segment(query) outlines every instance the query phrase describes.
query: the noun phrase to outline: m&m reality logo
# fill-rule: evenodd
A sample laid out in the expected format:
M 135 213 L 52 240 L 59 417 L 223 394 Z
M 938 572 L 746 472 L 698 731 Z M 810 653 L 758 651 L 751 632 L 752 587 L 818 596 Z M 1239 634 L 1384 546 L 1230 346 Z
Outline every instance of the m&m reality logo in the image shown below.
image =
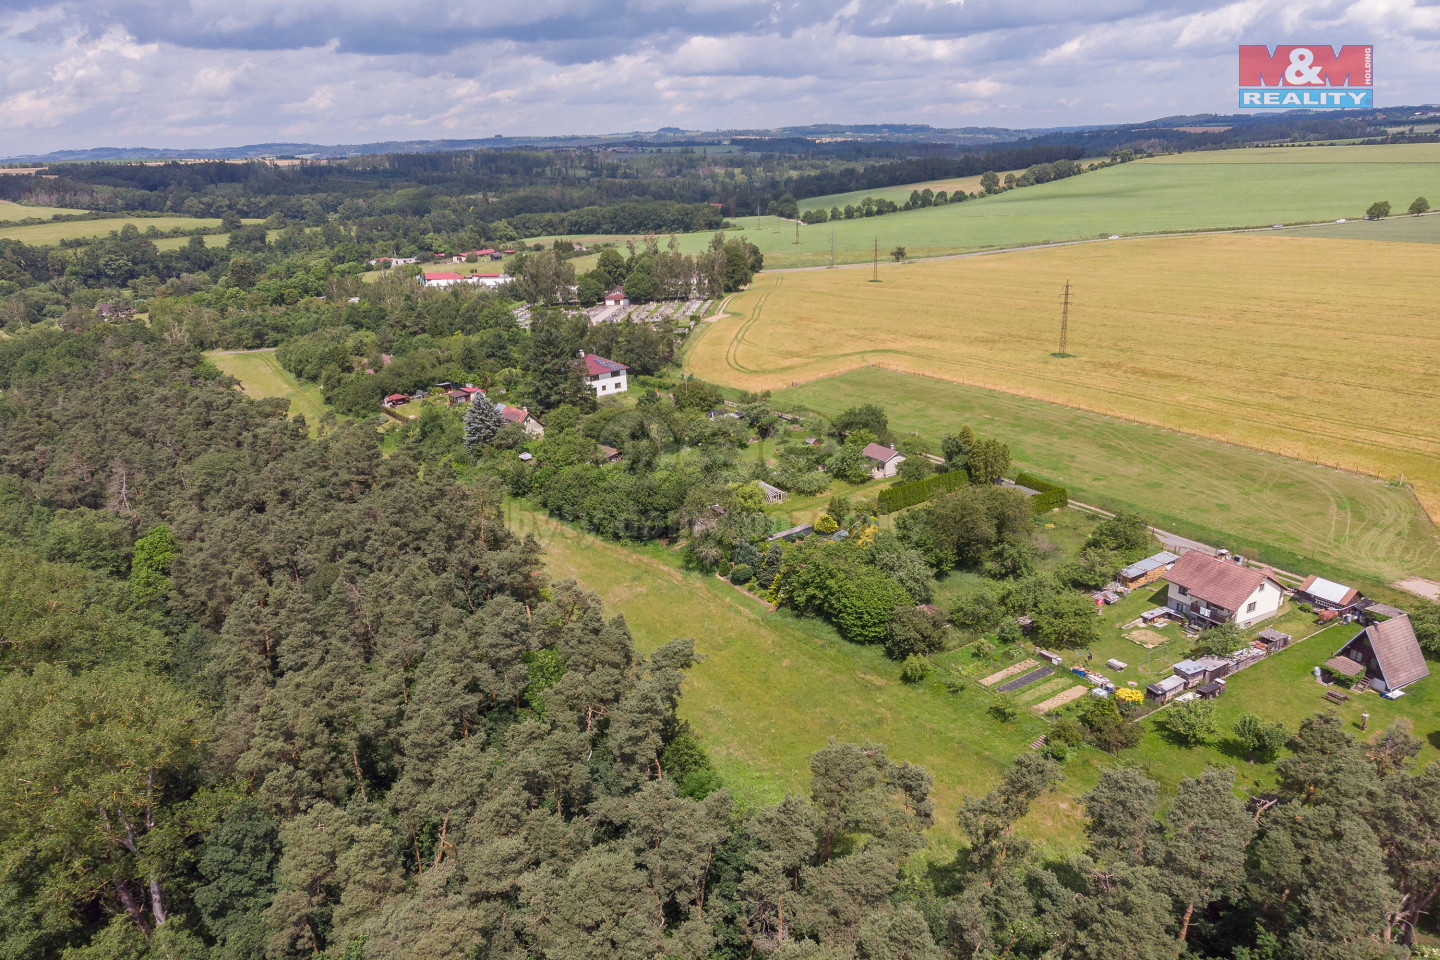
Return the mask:
M 1241 45 L 1239 49 L 1239 106 L 1243 109 L 1351 109 L 1373 107 L 1373 47 L 1369 45 L 1345 45 L 1336 50 L 1328 45 L 1281 45 L 1272 49 L 1264 45 Z

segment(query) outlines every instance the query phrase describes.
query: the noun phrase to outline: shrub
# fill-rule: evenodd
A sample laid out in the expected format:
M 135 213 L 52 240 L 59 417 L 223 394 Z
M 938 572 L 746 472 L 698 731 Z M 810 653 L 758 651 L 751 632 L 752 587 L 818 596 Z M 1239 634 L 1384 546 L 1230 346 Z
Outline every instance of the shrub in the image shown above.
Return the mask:
M 1134 703 L 1136 704 L 1144 702 L 1144 695 L 1141 690 L 1134 688 L 1122 688 L 1116 690 L 1115 695 L 1116 700 L 1122 704 L 1129 703 Z
M 838 522 L 827 514 L 823 514 L 817 518 L 814 524 L 814 529 L 817 534 L 828 535 L 838 532 L 839 526 Z
M 914 607 L 900 607 L 893 612 L 888 625 L 886 643 L 886 653 L 891 659 L 908 661 L 912 657 L 938 651 L 942 646 L 944 625 L 943 616 L 938 613 Z
M 1182 743 L 1188 746 L 1193 746 L 1210 741 L 1218 732 L 1218 726 L 1214 714 L 1214 705 L 1209 701 L 1197 699 L 1183 704 L 1178 704 L 1169 708 L 1162 717 L 1162 725 Z
M 990 715 L 1003 722 L 1010 722 L 1020 715 L 1020 707 L 1014 695 L 1006 693 L 997 695 L 996 701 L 989 709 Z
M 931 671 L 930 662 L 923 656 L 916 654 L 912 654 L 905 659 L 901 673 L 902 681 L 911 684 L 917 684 L 924 681 Z
M 718 563 L 716 569 L 718 574 L 723 577 L 728 576 L 731 570 L 731 564 L 729 560 L 722 558 Z
M 1058 507 L 1068 506 L 1068 491 L 1064 487 L 1053 484 L 1021 471 L 1016 478 L 1016 484 L 1039 491 L 1037 496 L 1029 498 L 1032 509 L 1037 515 Z
M 748 564 L 741 563 L 733 567 L 727 577 L 731 583 L 737 585 L 742 585 L 750 581 L 754 577 L 753 568 Z
M 950 472 L 929 477 L 925 479 L 906 483 L 898 483 L 891 487 L 880 491 L 878 495 L 878 510 L 883 515 L 925 502 L 942 493 L 949 492 L 969 484 L 968 476 L 960 472 Z

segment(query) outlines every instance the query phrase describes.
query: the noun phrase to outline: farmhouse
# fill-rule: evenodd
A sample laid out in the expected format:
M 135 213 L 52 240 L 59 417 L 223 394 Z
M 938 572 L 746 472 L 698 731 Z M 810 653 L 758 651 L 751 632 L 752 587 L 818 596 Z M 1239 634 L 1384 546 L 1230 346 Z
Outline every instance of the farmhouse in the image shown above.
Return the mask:
M 1162 551 L 1122 569 L 1119 575 L 1120 582 L 1127 587 L 1141 586 L 1162 578 L 1169 569 L 1180 557 L 1167 551 Z
M 393 407 L 403 405 L 409 403 L 411 398 L 407 395 L 399 393 L 388 395 L 384 400 L 382 405 L 388 407 Z
M 1309 603 L 1317 609 L 1334 610 L 1343 613 L 1350 612 L 1363 598 L 1356 589 L 1311 575 L 1301 585 L 1296 592 L 1296 598 Z
M 597 444 L 599 450 L 602 458 L 607 463 L 620 461 L 623 457 L 623 453 L 620 449 L 603 444 Z
M 427 272 L 422 274 L 422 284 L 427 287 L 446 287 L 459 284 L 488 287 L 498 287 L 508 282 L 512 279 L 509 275 L 502 273 L 478 273 L 466 275 L 450 272 Z
M 1232 622 L 1244 628 L 1276 614 L 1283 599 L 1283 586 L 1267 571 L 1251 569 L 1234 562 L 1213 557 L 1198 550 L 1191 550 L 1179 558 L 1165 575 L 1169 582 L 1167 605 L 1171 610 L 1206 626 Z
M 421 275 L 422 283 L 425 287 L 448 287 L 465 281 L 464 277 L 460 274 L 452 272 L 426 272 Z
M 1430 675 L 1408 615 L 1371 625 L 1361 630 L 1323 665 L 1332 673 L 1352 677 L 1364 676 L 1372 687 L 1380 693 L 1397 690 Z
M 618 286 L 605 295 L 604 305 L 608 307 L 626 306 L 630 305 L 630 300 L 625 294 L 622 287 Z
M 628 369 L 626 365 L 591 354 L 586 354 L 582 350 L 579 363 L 583 366 L 582 376 L 586 384 L 595 390 L 597 396 L 608 396 L 628 391 L 627 374 Z
M 536 437 L 541 437 L 544 433 L 543 425 L 530 414 L 526 408 L 509 406 L 502 403 L 495 405 L 506 422 L 519 424 L 527 436 Z
M 872 478 L 881 479 L 895 476 L 898 471 L 899 465 L 907 458 L 895 450 L 893 446 L 887 448 L 877 443 L 870 443 L 863 450 L 863 455 L 873 462 L 871 473 Z

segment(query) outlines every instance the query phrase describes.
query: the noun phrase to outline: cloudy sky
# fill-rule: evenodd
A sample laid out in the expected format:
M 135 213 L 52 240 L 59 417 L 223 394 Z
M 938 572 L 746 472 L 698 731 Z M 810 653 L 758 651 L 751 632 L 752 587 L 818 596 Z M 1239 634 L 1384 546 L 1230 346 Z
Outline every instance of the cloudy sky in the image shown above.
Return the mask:
M 1194 0 L 853 0 L 842 5 L 811 0 L 480 0 L 418 4 L 373 0 L 0 0 L 0 156 L 91 146 L 209 147 L 272 141 L 350 143 L 375 140 L 614 132 L 672 126 L 704 130 L 827 122 L 914 122 L 945 126 L 993 125 L 1020 127 L 1132 121 L 1173 114 L 1234 110 L 1238 43 L 1374 43 L 1377 105 L 1440 102 L 1440 0 L 1359 0 L 1220 3 Z

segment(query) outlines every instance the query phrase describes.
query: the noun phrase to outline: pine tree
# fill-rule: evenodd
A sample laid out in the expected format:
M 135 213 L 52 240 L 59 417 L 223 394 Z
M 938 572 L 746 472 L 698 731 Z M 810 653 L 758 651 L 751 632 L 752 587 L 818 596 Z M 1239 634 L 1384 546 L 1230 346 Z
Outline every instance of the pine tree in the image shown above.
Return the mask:
M 476 447 L 493 439 L 504 423 L 497 406 L 482 395 L 478 395 L 472 399 L 464 417 L 464 441 L 467 451 L 473 453 Z

